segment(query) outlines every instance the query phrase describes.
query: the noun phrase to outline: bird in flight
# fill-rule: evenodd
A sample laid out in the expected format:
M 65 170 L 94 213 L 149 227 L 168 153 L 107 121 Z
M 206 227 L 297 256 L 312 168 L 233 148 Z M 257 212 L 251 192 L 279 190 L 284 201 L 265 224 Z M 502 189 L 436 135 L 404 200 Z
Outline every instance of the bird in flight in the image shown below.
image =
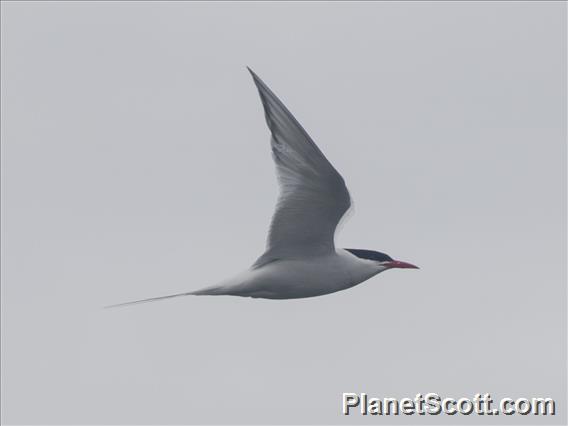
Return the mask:
M 248 69 L 259 92 L 271 138 L 272 155 L 275 163 L 280 192 L 269 230 L 266 250 L 247 271 L 214 285 L 195 291 L 134 301 L 110 306 L 115 307 L 191 295 L 226 295 L 272 299 L 286 299 L 305 298 L 329 294 L 353 287 L 386 270 L 396 268 L 419 268 L 413 264 L 394 259 L 385 253 L 363 249 L 344 249 L 335 247 L 334 238 L 338 223 L 351 206 L 351 199 L 343 178 L 326 158 L 322 152 L 300 124 L 272 91 L 249 67 Z

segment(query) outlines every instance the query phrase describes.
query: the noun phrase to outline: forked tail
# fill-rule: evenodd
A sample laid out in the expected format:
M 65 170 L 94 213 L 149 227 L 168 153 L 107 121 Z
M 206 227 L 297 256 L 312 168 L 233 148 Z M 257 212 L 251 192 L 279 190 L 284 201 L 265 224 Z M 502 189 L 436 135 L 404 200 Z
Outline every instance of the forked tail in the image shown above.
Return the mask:
M 106 306 L 103 308 L 110 308 L 121 307 L 138 304 L 157 301 L 167 299 L 184 296 L 193 295 L 218 295 L 223 294 L 221 286 L 212 286 L 200 290 L 164 296 L 145 299 Z

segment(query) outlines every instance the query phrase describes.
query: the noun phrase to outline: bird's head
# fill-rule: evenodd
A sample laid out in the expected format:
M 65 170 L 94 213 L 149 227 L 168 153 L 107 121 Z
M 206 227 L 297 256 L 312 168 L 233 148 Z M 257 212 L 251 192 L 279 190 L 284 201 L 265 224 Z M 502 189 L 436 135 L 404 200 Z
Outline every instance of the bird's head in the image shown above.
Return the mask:
M 379 252 L 370 250 L 358 249 L 344 249 L 346 250 L 355 256 L 359 258 L 374 262 L 383 270 L 391 269 L 395 268 L 410 269 L 419 269 L 418 267 L 412 264 L 403 261 L 395 260 L 388 255 L 384 253 Z

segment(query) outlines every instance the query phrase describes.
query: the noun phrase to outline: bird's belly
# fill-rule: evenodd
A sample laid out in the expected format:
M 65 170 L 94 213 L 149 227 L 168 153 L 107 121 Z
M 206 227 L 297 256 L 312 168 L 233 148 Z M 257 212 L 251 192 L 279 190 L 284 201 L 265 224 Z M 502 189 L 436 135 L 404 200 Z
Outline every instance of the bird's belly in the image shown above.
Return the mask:
M 247 283 L 241 287 L 244 296 L 274 299 L 287 299 L 313 297 L 335 292 L 349 288 L 361 282 L 368 277 L 357 277 L 334 256 L 308 260 L 284 260 L 274 262 L 251 272 Z

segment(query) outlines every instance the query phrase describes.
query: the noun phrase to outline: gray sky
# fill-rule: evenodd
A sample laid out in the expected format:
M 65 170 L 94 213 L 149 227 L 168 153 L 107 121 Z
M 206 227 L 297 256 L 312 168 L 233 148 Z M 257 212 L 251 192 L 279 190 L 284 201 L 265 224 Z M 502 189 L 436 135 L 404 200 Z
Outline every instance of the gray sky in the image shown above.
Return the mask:
M 566 423 L 566 6 L 565 2 L 387 3 L 71 3 L 2 2 L 2 423 L 19 424 L 327 423 L 331 424 L 386 423 Z M 262 251 L 277 192 L 261 104 L 245 65 L 250 65 L 283 100 L 345 178 L 355 202 L 355 212 L 338 237 L 339 246 L 374 249 L 422 267 L 420 271 L 389 271 L 347 291 L 310 300 L 275 301 L 220 297 L 186 298 L 116 310 L 101 310 L 102 305 L 198 289 L 248 267 Z M 488 392 L 495 397 L 554 397 L 561 403 L 557 417 L 343 417 L 341 413 L 341 392 L 364 392 L 377 397 L 409 397 L 428 391 L 455 398 Z

